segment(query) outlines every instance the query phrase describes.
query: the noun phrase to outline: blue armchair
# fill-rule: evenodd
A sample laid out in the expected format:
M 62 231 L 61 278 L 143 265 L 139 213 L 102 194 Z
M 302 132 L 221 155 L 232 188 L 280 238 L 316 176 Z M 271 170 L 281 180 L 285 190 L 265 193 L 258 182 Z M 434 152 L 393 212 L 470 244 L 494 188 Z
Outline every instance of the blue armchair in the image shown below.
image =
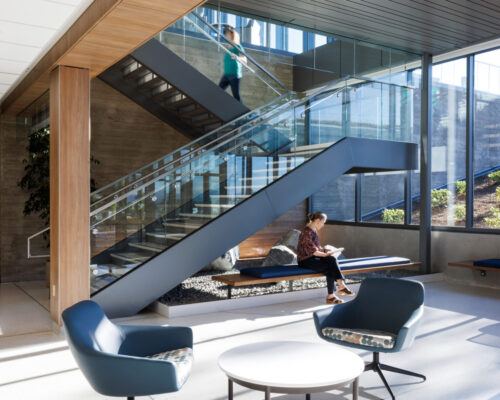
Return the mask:
M 373 360 L 365 365 L 365 371 L 373 370 L 378 373 L 388 391 L 394 400 L 394 395 L 382 371 L 383 370 L 418 377 L 425 381 L 426 377 L 420 374 L 380 363 L 379 352 L 389 353 L 402 351 L 410 347 L 414 340 L 419 323 L 423 313 L 424 293 L 424 287 L 420 282 L 390 278 L 368 278 L 361 283 L 357 297 L 350 302 L 335 306 L 333 309 L 329 308 L 314 313 L 314 320 L 318 335 L 326 341 L 350 347 L 366 350 L 373 352 Z
M 192 330 L 187 327 L 137 326 L 116 325 L 111 322 L 97 304 L 91 301 L 82 301 L 70 307 L 63 312 L 62 317 L 69 346 L 78 365 L 90 384 L 97 392 L 107 396 L 126 397 L 131 400 L 136 396 L 143 396 L 178 391 L 188 378 L 193 360 L 192 354 L 193 340 Z

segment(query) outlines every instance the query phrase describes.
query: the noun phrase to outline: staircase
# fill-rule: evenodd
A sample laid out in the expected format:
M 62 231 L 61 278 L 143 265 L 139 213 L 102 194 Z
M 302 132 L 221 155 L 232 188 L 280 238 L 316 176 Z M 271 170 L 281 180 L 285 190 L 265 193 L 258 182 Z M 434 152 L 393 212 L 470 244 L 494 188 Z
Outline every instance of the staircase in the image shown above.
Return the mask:
M 232 120 L 249 111 L 247 108 L 162 44 L 156 39 L 152 39 L 135 51 L 104 72 L 98 77 L 137 103 L 157 117 L 175 128 L 179 131 L 193 138 L 197 138 L 227 122 Z
M 227 136 L 216 139 L 193 157 L 173 159 L 168 169 L 157 169 L 153 179 L 147 179 L 134 189 L 103 207 L 91 218 L 93 243 L 100 242 L 97 238 L 105 232 L 114 232 L 114 244 L 108 247 L 93 246 L 91 268 L 92 299 L 99 303 L 111 317 L 116 317 L 134 314 L 227 250 L 233 247 L 342 174 L 413 169 L 417 167 L 417 146 L 401 135 L 398 141 L 383 140 L 384 127 L 379 127 L 380 137 L 373 137 L 374 127 L 365 133 L 355 130 L 360 137 L 347 137 L 336 133 L 335 111 L 346 106 L 342 99 L 349 97 L 336 95 L 348 90 L 365 91 L 364 104 L 369 104 L 368 98 L 373 91 L 373 82 L 364 82 L 346 86 L 344 82 L 340 89 L 329 87 L 301 99 L 296 97 L 250 121 Z M 304 124 L 307 119 L 326 130 L 311 143 L 311 136 Z

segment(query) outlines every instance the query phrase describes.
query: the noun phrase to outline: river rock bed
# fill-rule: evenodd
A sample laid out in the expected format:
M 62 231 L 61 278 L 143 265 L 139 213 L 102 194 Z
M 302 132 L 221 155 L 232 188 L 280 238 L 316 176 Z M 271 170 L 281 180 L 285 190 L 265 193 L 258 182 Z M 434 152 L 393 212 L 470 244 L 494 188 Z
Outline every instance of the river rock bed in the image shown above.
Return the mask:
M 170 306 L 221 300 L 227 299 L 227 286 L 223 283 L 212 280 L 212 276 L 239 273 L 238 265 L 231 270 L 224 273 L 216 271 L 202 271 L 187 279 L 175 288 L 168 292 L 158 300 L 161 302 Z M 289 281 L 283 281 L 275 284 L 264 284 L 234 288 L 232 290 L 232 298 L 238 298 L 256 296 L 277 293 L 281 293 L 289 291 Z M 359 274 L 347 275 L 346 280 L 347 284 L 354 283 L 358 283 L 366 277 L 379 276 L 406 277 L 415 275 L 417 272 L 412 270 L 399 269 Z M 321 288 L 326 288 L 326 281 L 324 277 L 305 279 L 293 281 L 293 291 Z

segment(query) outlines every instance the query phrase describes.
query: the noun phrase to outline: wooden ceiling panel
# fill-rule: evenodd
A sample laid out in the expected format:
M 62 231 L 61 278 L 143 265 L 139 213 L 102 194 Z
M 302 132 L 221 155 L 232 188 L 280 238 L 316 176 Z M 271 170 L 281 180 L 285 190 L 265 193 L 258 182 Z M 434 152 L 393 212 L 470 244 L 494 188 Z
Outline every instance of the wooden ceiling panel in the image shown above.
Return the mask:
M 25 77 L 2 103 L 2 112 L 10 114 L 16 114 L 26 107 L 48 89 L 49 84 L 48 73 L 58 65 L 63 65 L 90 69 L 91 76 L 95 77 L 110 66 L 114 64 L 183 16 L 202 4 L 206 0 L 96 0 L 42 59 Z

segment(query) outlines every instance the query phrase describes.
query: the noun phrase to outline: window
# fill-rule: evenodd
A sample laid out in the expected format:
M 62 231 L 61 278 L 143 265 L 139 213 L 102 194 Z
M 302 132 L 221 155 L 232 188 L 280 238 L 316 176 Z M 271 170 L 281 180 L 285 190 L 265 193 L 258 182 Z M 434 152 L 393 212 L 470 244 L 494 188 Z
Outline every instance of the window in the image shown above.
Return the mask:
M 474 155 L 473 159 L 474 171 L 474 226 L 484 228 L 500 228 L 500 122 L 499 118 L 500 112 L 500 49 L 475 56 L 474 68 L 475 72 L 474 87 L 475 85 L 474 100 Z
M 465 226 L 465 192 L 461 191 L 466 174 L 465 167 L 466 153 L 466 58 L 456 60 L 434 66 L 432 70 L 432 143 L 431 212 L 433 225 L 450 226 Z

